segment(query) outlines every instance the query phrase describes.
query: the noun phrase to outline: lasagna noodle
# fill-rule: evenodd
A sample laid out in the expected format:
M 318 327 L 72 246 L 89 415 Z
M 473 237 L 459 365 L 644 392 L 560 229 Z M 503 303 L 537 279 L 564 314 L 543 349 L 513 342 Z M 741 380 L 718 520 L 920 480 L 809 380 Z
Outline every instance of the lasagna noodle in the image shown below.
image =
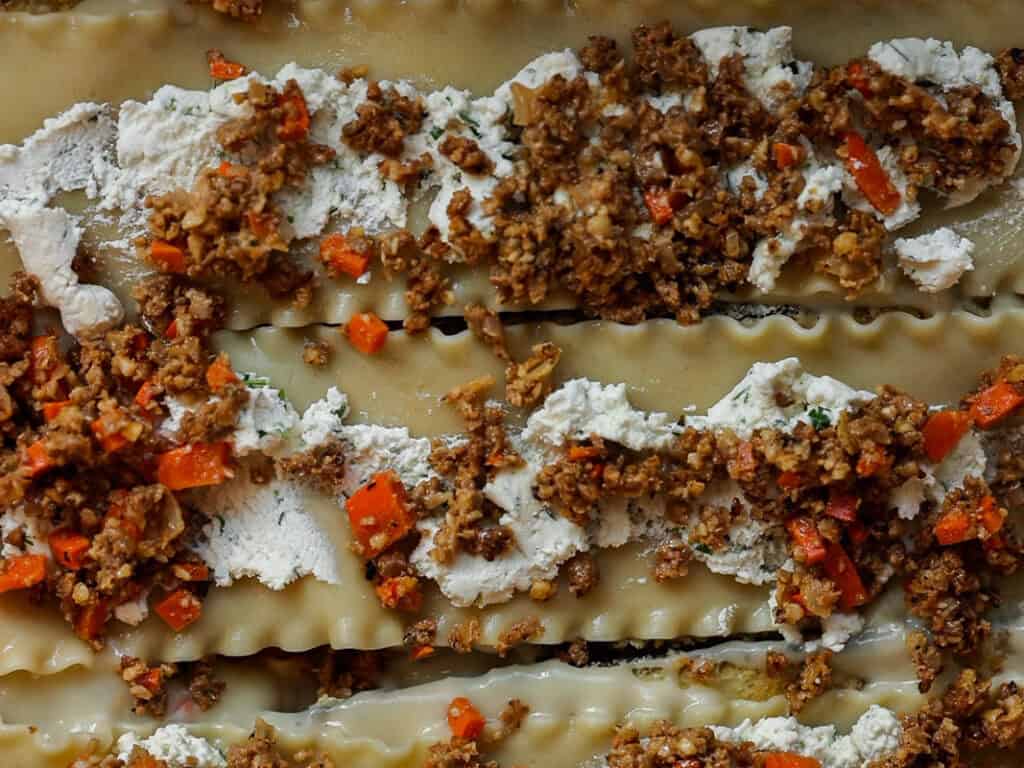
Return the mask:
M 498 669 L 477 676 L 454 675 L 402 689 L 362 693 L 342 702 L 325 701 L 301 712 L 274 712 L 281 681 L 262 666 L 233 665 L 223 702 L 190 722 L 188 730 L 226 745 L 243 740 L 256 717 L 262 717 L 278 729 L 282 746 L 288 749 L 312 748 L 325 750 L 338 765 L 379 768 L 420 765 L 429 744 L 449 738 L 445 715 L 448 703 L 456 696 L 467 696 L 492 721 L 510 699 L 520 698 L 531 710 L 522 728 L 492 754 L 505 765 L 534 765 L 541 754 L 548 765 L 572 766 L 608 749 L 616 725 L 628 722 L 642 729 L 663 718 L 683 726 L 734 725 L 741 720 L 786 714 L 780 683 L 759 672 L 738 675 L 736 667 L 762 671 L 767 650 L 785 651 L 779 643 L 738 641 L 691 653 L 578 669 L 557 661 Z M 20 672 L 0 679 L 0 749 L 17 766 L 62 766 L 85 746 L 88 732 L 105 749 L 128 729 L 147 735 L 160 724 L 129 715 L 129 697 L 107 660 L 107 669 L 73 670 L 38 680 Z M 903 630 L 888 628 L 862 637 L 834 660 L 838 686 L 810 704 L 800 718 L 810 724 L 833 723 L 845 730 L 873 703 L 904 712 L 920 705 L 913 669 L 904 651 Z M 706 685 L 680 675 L 680 664 L 687 656 L 724 662 L 731 667 Z M 1012 655 L 1006 669 L 1015 668 Z
M 518 356 L 540 339 L 555 341 L 564 351 L 558 378 L 582 376 L 605 382 L 626 382 L 635 406 L 678 414 L 691 404 L 702 410 L 726 393 L 754 362 L 798 355 L 811 373 L 831 375 L 863 389 L 890 382 L 932 402 L 954 402 L 973 385 L 976 375 L 1017 343 L 1024 328 L 1024 310 L 1000 302 L 988 318 L 960 312 L 921 320 L 894 312 L 863 326 L 846 317 L 827 317 L 808 329 L 785 317 L 771 317 L 748 325 L 720 316 L 692 328 L 661 320 L 637 328 L 596 322 L 565 326 L 547 324 L 509 327 L 511 345 Z M 337 329 L 316 327 L 301 332 L 267 327 L 247 334 L 219 333 L 216 344 L 230 354 L 235 369 L 267 375 L 301 410 L 335 384 L 349 396 L 353 421 L 407 425 L 414 434 L 436 435 L 462 428 L 439 398 L 452 387 L 484 373 L 502 374 L 495 357 L 467 333 L 446 337 L 435 331 L 419 339 L 394 332 L 380 357 L 365 358 L 339 339 Z M 305 578 L 276 593 L 251 580 L 209 591 L 202 620 L 175 636 L 154 616 L 138 628 L 114 632 L 113 643 L 123 651 L 150 659 L 187 660 L 213 653 L 241 656 L 271 645 L 295 651 L 326 644 L 336 647 L 377 648 L 401 644 L 403 616 L 380 606 L 356 556 L 348 550 L 349 529 L 335 501 L 309 492 L 309 508 L 337 546 L 341 584 L 333 585 Z M 525 595 L 485 609 L 457 609 L 432 590 L 423 614 L 439 617 L 441 643 L 453 626 L 473 616 L 482 622 L 482 645 L 494 646 L 500 633 L 525 616 L 538 616 L 546 628 L 541 643 L 558 643 L 580 637 L 597 641 L 721 635 L 772 630 L 767 588 L 746 586 L 696 565 L 684 579 L 658 585 L 651 576 L 651 563 L 638 544 L 598 553 L 602 576 L 599 586 L 585 598 L 575 599 L 564 586 L 550 603 L 534 603 Z M 29 605 L 21 595 L 0 596 L 0 673 L 22 670 L 48 674 L 70 666 L 90 664 L 91 653 L 50 610 Z M 328 339 L 334 347 L 329 365 L 319 370 L 299 362 L 304 339 Z
M 181 87 L 208 88 L 204 51 L 214 46 L 268 75 L 292 59 L 331 70 L 347 65 L 368 64 L 374 77 L 409 77 L 423 84 L 449 83 L 487 94 L 537 54 L 583 43 L 590 32 L 624 34 L 632 25 L 669 16 L 682 31 L 724 23 L 793 24 L 797 52 L 818 62 L 831 63 L 864 53 L 875 40 L 910 34 L 962 39 L 992 50 L 1012 44 L 1016 18 L 1008 1 L 988 7 L 983 19 L 956 13 L 953 0 L 918 4 L 895 13 L 883 5 L 820 9 L 807 2 L 778 2 L 771 13 L 751 10 L 764 4 L 734 0 L 711 7 L 704 3 L 583 3 L 573 16 L 540 0 L 527 12 L 504 12 L 501 3 L 472 3 L 456 11 L 435 0 L 400 6 L 387 0 L 360 4 L 350 24 L 338 2 L 300 2 L 297 16 L 310 22 L 294 29 L 289 11 L 272 11 L 260 23 L 260 35 L 196 9 L 170 11 L 169 0 L 143 2 L 129 14 L 110 12 L 108 3 L 86 0 L 73 12 L 43 16 L 0 15 L 0 71 L 16 71 L 23 61 L 34 61 L 33 79 L 8 78 L 0 84 L 3 101 L 19 105 L 0 117 L 0 141 L 18 143 L 39 126 L 89 93 L 89 99 L 117 104 L 128 98 L 145 98 L 170 78 Z M 905 236 L 948 224 L 976 242 L 975 265 L 955 290 L 936 295 L 921 293 L 890 263 L 879 284 L 858 299 L 859 305 L 912 307 L 925 313 L 948 309 L 966 298 L 1024 291 L 1024 273 L 1019 244 L 1024 237 L 1024 220 L 1018 187 L 1005 185 L 962 209 L 929 211 Z M 369 285 L 325 280 L 309 307 L 299 310 L 269 300 L 261 289 L 232 288 L 230 327 L 241 329 L 267 323 L 295 328 L 314 322 L 344 322 L 355 312 L 370 309 L 387 320 L 405 317 L 404 280 L 386 281 L 377 269 Z M 110 224 L 86 217 L 86 246 L 94 248 L 99 281 L 113 288 L 130 307 L 130 288 L 149 270 L 134 254 L 102 245 L 105 239 L 118 239 Z M 766 303 L 793 301 L 819 308 L 843 306 L 843 298 L 829 279 L 792 266 L 771 295 L 749 294 L 741 298 Z M 453 271 L 455 302 L 439 314 L 459 314 L 464 303 L 497 300 L 484 268 Z M 0 244 L 0 272 L 15 268 L 18 259 L 11 243 Z M 536 309 L 572 307 L 568 296 L 555 296 Z M 75 194 L 58 201 L 75 211 L 84 204 Z M 843 22 L 843 40 L 821 32 Z M 160 51 L 160 55 L 139 60 L 138 49 Z M 424 23 L 442 13 L 447 16 L 444 24 Z M 471 45 L 450 46 L 453 37 Z M 89 66 L 68 66 L 83 59 Z

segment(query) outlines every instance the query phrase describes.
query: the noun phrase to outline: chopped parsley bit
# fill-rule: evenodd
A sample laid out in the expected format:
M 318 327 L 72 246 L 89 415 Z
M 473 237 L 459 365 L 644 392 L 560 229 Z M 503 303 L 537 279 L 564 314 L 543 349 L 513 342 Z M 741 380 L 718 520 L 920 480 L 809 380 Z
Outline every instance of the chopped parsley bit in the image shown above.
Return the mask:
M 706 544 L 702 543 L 698 543 L 693 545 L 694 549 L 699 552 L 706 555 L 711 555 L 712 551 L 710 547 Z
M 278 526 L 282 525 L 284 516 L 285 516 L 285 512 L 281 511 L 279 515 L 277 520 L 277 524 Z
M 220 533 L 223 533 L 225 528 L 225 521 L 222 515 L 216 514 L 218 515 L 214 515 L 219 523 Z
M 270 386 L 270 381 L 268 377 L 255 375 L 248 373 L 242 373 L 241 376 L 243 383 L 250 388 L 265 388 Z
M 816 406 L 808 411 L 808 417 L 813 427 L 817 430 L 821 430 L 831 426 L 831 420 L 829 415 L 822 407 Z
M 169 112 L 175 111 L 177 107 L 177 103 L 176 98 L 171 98 L 165 105 L 165 109 Z
M 431 138 L 436 142 L 444 133 L 444 129 L 443 129 L 435 125 L 430 131 Z
M 741 399 L 746 404 L 749 400 L 749 387 L 744 387 L 732 396 L 731 400 L 736 401 Z
M 257 428 L 257 434 L 259 438 L 263 438 L 264 437 L 268 434 L 266 430 L 261 429 Z
M 465 111 L 461 111 L 457 113 L 459 118 L 468 126 L 475 138 L 480 138 L 481 134 L 479 130 L 479 122 Z
M 295 223 L 294 222 L 294 216 L 291 215 L 287 215 L 286 217 L 288 222 L 291 224 Z

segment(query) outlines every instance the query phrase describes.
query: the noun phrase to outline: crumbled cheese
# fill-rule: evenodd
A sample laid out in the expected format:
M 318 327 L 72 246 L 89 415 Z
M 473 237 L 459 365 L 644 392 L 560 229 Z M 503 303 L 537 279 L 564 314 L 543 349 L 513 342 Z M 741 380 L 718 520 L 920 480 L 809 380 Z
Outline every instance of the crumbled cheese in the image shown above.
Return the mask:
M 111 291 L 101 286 L 81 283 L 72 265 L 77 252 L 81 231 L 66 211 L 10 199 L 0 200 L 0 225 L 7 228 L 20 254 L 25 269 L 39 279 L 43 301 L 59 310 L 62 322 L 68 333 L 77 334 L 87 331 L 103 331 L 118 324 L 124 316 L 122 304 Z
M 979 433 L 972 429 L 964 435 L 953 450 L 932 470 L 934 482 L 927 484 L 929 495 L 936 501 L 941 502 L 949 491 L 963 487 L 964 481 L 967 477 L 984 478 L 987 465 L 987 457 Z
M 819 645 L 835 652 L 841 651 L 846 645 L 849 640 L 859 634 L 864 628 L 864 620 L 858 613 L 850 613 L 834 612 L 822 621 L 822 634 Z
M 118 759 L 127 762 L 135 746 L 140 747 L 153 757 L 167 763 L 169 768 L 226 768 L 227 763 L 221 752 L 211 743 L 203 738 L 191 736 L 183 725 L 169 724 L 159 728 L 150 736 L 140 740 L 135 732 L 126 733 L 119 738 L 116 745 Z
M 874 149 L 880 164 L 890 181 L 900 194 L 900 204 L 892 214 L 885 214 L 875 208 L 860 190 L 853 175 L 847 170 L 844 175 L 843 198 L 844 203 L 853 209 L 870 213 L 883 222 L 887 231 L 895 231 L 905 226 L 919 217 L 921 212 L 921 206 L 917 200 L 910 200 L 907 193 L 909 185 L 909 181 L 899 164 L 896 150 L 890 146 L 874 147 Z
M 149 608 L 148 604 L 149 590 L 146 589 L 136 596 L 135 599 L 119 604 L 114 608 L 113 612 L 115 619 L 131 626 L 137 626 L 143 622 L 149 615 Z
M 593 434 L 635 450 L 665 448 L 679 430 L 672 417 L 665 413 L 649 413 L 633 408 L 628 401 L 625 384 L 604 385 L 587 379 L 575 379 L 567 382 L 547 398 L 542 406 L 531 415 L 523 432 L 523 439 L 549 449 L 558 449 L 569 439 L 582 440 Z
M 259 387 L 248 389 L 249 398 L 246 406 L 240 411 L 233 438 L 234 452 L 240 456 L 255 452 L 270 453 L 280 447 L 298 423 L 299 417 L 296 411 L 279 390 L 268 387 Z
M 47 542 L 46 532 L 42 527 L 40 518 L 33 515 L 27 515 L 22 504 L 5 509 L 0 515 L 0 558 L 6 558 L 23 554 L 41 554 L 51 559 L 52 554 Z M 8 536 L 20 529 L 24 531 L 24 547 L 17 547 L 8 541 Z
M 536 469 L 525 466 L 500 472 L 483 490 L 485 497 L 504 511 L 497 522 L 512 529 L 517 544 L 514 548 L 491 561 L 461 552 L 448 564 L 440 564 L 430 556 L 434 536 L 440 525 L 439 519 L 424 519 L 417 524 L 423 538 L 409 559 L 420 573 L 437 582 L 441 590 L 456 606 L 485 605 L 507 601 L 517 592 L 527 590 L 535 580 L 552 579 L 557 575 L 559 565 L 588 546 L 585 530 L 544 506 L 534 497 L 532 488 Z
M 340 431 L 349 412 L 348 397 L 333 386 L 328 389 L 325 397 L 312 403 L 302 414 L 300 425 L 303 444 L 311 446 L 319 445 L 326 441 L 332 434 Z
M 747 277 L 747 281 L 765 293 L 774 290 L 783 267 L 795 253 L 805 233 L 803 222 L 795 218 L 790 227 L 777 235 L 759 240 L 754 249 Z
M 889 503 L 891 508 L 896 509 L 899 519 L 912 520 L 919 514 L 921 506 L 925 500 L 925 482 L 920 478 L 914 477 L 909 479 L 893 490 Z
M 790 752 L 817 759 L 824 768 L 862 768 L 898 747 L 900 730 L 899 721 L 894 712 L 873 704 L 859 719 L 848 735 L 838 736 L 835 726 L 830 725 L 814 727 L 801 724 L 794 717 L 771 717 L 755 721 L 745 720 L 736 727 L 710 726 L 718 739 L 735 742 L 751 741 L 757 749 Z
M 733 194 L 737 194 L 741 191 L 745 179 L 750 178 L 753 182 L 755 199 L 760 200 L 769 187 L 768 179 L 747 160 L 732 167 L 726 171 L 726 186 Z
M 754 430 L 761 428 L 776 428 L 791 432 L 799 422 L 835 424 L 840 412 L 869 401 L 875 396 L 869 392 L 855 390 L 832 377 L 811 375 L 804 371 L 798 358 L 790 357 L 774 363 L 755 363 L 741 381 L 723 398 L 710 408 L 706 417 L 692 416 L 687 419 L 688 423 L 698 427 L 717 428 L 730 428 L 742 437 L 749 437 Z M 777 394 L 785 394 L 792 403 L 786 406 L 779 405 Z
M 667 114 L 672 109 L 683 103 L 683 95 L 678 92 L 669 92 L 659 95 L 648 95 L 645 99 L 652 107 L 663 114 Z
M 91 197 L 95 197 L 99 187 L 113 170 L 113 149 L 116 127 L 110 106 L 92 103 L 79 103 L 57 116 L 44 121 L 43 126 L 20 145 L 0 145 L 0 198 L 18 199 L 41 206 L 46 205 L 57 193 L 82 189 Z
M 272 589 L 279 590 L 298 578 L 309 575 L 328 583 L 338 583 L 340 579 L 337 563 L 337 553 L 327 534 L 307 509 L 302 488 L 292 483 L 277 479 L 265 484 L 254 484 L 243 471 L 240 476 L 219 485 L 193 491 L 189 498 L 211 519 L 203 528 L 203 538 L 194 549 L 210 568 L 217 586 L 229 586 L 236 579 L 253 576 Z
M 976 85 L 993 103 L 1010 127 L 1010 143 L 1015 152 L 995 180 L 979 180 L 949 197 L 950 206 L 963 205 L 973 200 L 986 188 L 1009 177 L 1016 167 L 1021 154 L 1022 138 L 1018 130 L 1014 105 L 1006 98 L 993 57 L 986 52 L 968 45 L 958 53 L 951 42 L 933 39 L 904 38 L 876 43 L 869 49 L 868 56 L 889 73 L 906 78 L 928 89 L 932 94 L 941 99 L 944 91 Z
M 932 293 L 948 289 L 957 283 L 965 272 L 973 269 L 973 242 L 959 235 L 949 228 L 945 227 L 914 238 L 896 240 L 894 245 L 901 269 L 924 291 Z
M 792 28 L 778 27 L 762 32 L 739 26 L 727 26 L 698 31 L 690 37 L 707 61 L 710 79 L 717 79 L 721 59 L 738 54 L 742 55 L 744 62 L 744 83 L 748 91 L 760 100 L 765 107 L 773 111 L 790 97 L 800 97 L 809 84 L 813 71 L 812 64 L 794 58 L 792 50 Z

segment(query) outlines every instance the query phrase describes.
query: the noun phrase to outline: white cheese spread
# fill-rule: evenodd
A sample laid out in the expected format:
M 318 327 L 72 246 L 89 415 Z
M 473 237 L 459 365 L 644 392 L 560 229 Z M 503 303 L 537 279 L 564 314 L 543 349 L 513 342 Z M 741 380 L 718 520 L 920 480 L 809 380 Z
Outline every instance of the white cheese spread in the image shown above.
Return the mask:
M 116 746 L 117 758 L 127 763 L 135 746 L 141 747 L 151 756 L 168 764 L 168 768 L 226 768 L 227 763 L 222 753 L 215 746 L 205 739 L 191 736 L 183 725 L 169 724 L 159 728 L 150 736 L 140 740 L 136 734 L 130 732 L 119 737 Z
M 914 238 L 896 240 L 894 244 L 900 268 L 922 291 L 933 293 L 948 289 L 957 283 L 965 272 L 973 269 L 973 242 L 959 235 L 949 228 L 944 227 L 934 231 Z

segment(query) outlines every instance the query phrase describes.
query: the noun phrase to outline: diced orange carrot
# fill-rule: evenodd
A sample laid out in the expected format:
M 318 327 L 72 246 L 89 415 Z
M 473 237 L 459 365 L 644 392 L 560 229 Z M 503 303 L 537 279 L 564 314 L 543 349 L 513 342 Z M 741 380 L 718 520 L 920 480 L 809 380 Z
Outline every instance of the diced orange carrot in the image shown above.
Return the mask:
M 56 466 L 56 463 L 49 454 L 42 440 L 38 440 L 27 447 L 22 463 L 30 477 L 34 477 Z
M 246 175 L 247 171 L 244 166 L 235 165 L 229 161 L 225 160 L 220 163 L 217 169 L 217 174 L 222 177 L 227 178 L 234 178 Z
M 595 458 L 601 455 L 601 450 L 595 446 L 581 446 L 578 445 L 569 447 L 568 454 L 569 461 L 584 461 Z
M 375 557 L 407 534 L 415 525 L 415 516 L 407 502 L 406 491 L 397 474 L 390 470 L 375 474 L 370 482 L 356 491 L 346 502 L 346 509 L 355 541 L 361 554 L 368 558 Z
M 284 141 L 297 141 L 305 138 L 308 134 L 310 126 L 310 118 L 306 101 L 300 88 L 286 88 L 286 91 L 278 96 L 278 104 L 284 112 L 284 117 L 277 129 L 277 136 Z
M 847 82 L 865 97 L 870 97 L 872 93 L 870 86 L 870 80 L 864 71 L 863 65 L 858 62 L 851 62 L 847 68 Z
M 222 57 L 211 57 L 209 60 L 209 73 L 211 78 L 222 81 L 227 81 L 236 79 L 246 74 L 246 69 L 242 64 L 225 59 Z
M 202 563 L 188 562 L 176 563 L 172 565 L 172 573 L 178 578 L 184 581 L 195 582 L 209 580 L 209 567 Z
M 234 475 L 229 467 L 230 447 L 227 442 L 198 443 L 171 450 L 158 456 L 157 480 L 172 491 L 220 484 Z
M 134 335 L 131 341 L 132 350 L 140 354 L 146 351 L 150 345 L 150 340 L 148 335 L 144 332 L 140 332 Z
M 979 507 L 979 517 L 982 525 L 989 534 L 993 535 L 999 532 L 1005 523 L 1004 512 L 999 506 L 994 496 L 990 495 L 986 495 L 981 501 Z
M 784 471 L 778 475 L 777 482 L 780 487 L 787 490 L 792 490 L 802 487 L 804 483 L 804 478 L 802 474 L 796 471 Z
M 351 343 L 356 349 L 365 354 L 374 354 L 378 352 L 385 346 L 388 336 L 388 329 L 386 324 L 373 313 L 367 312 L 354 315 L 347 325 L 347 335 Z
M 869 538 L 869 530 L 865 525 L 858 521 L 854 521 L 849 523 L 846 527 L 848 533 L 851 541 L 855 544 L 861 544 Z
M 846 157 L 846 167 L 855 180 L 857 186 L 874 208 L 885 215 L 893 214 L 900 206 L 902 198 L 900 192 L 893 184 L 874 151 L 858 133 L 850 132 L 845 136 Z
M 786 526 L 795 545 L 802 551 L 805 563 L 811 565 L 822 562 L 827 554 L 824 542 L 813 520 L 807 517 L 794 517 L 787 521 Z
M 999 381 L 976 395 L 970 407 L 970 414 L 976 424 L 983 429 L 989 429 L 1008 417 L 1024 403 L 1024 396 L 1010 383 L 1003 381 Z
M 944 515 L 936 524 L 934 531 L 938 543 L 943 546 L 947 546 L 964 542 L 972 538 L 971 534 L 972 522 L 970 515 L 961 510 L 953 510 Z
M 124 415 L 117 410 L 106 412 L 89 424 L 94 435 L 101 445 L 104 451 L 109 454 L 117 452 L 126 446 L 130 441 L 122 432 L 124 421 Z
M 140 387 L 133 401 L 141 407 L 145 408 L 152 403 L 155 397 L 155 386 L 151 380 L 147 380 Z
M 46 556 L 37 554 L 26 554 L 8 558 L 0 572 L 0 593 L 28 588 L 44 581 L 46 576 Z
M 181 274 L 186 271 L 186 264 L 185 253 L 183 249 L 173 244 L 163 240 L 154 240 L 150 245 L 150 259 L 158 269 L 163 272 Z
M 830 492 L 830 496 L 826 506 L 826 514 L 836 519 L 846 522 L 853 522 L 857 520 L 857 511 L 859 504 L 859 500 L 855 495 L 843 492 L 834 489 Z
M 857 474 L 861 477 L 873 477 L 883 470 L 890 466 L 892 462 L 892 457 L 886 453 L 884 449 L 876 447 L 872 448 L 868 447 L 861 455 L 858 460 L 856 467 Z
M 480 736 L 486 724 L 485 719 L 467 697 L 457 697 L 450 702 L 447 713 L 448 723 L 454 737 L 464 740 L 474 740 Z
M 417 612 L 422 606 L 423 596 L 419 586 L 418 578 L 411 576 L 400 576 L 386 579 L 375 590 L 383 606 L 392 610 L 396 609 L 411 612 Z
M 44 418 L 47 423 L 54 421 L 62 410 L 67 406 L 71 404 L 72 400 L 62 400 L 60 401 L 48 402 L 43 405 L 43 412 Z
M 215 392 L 230 384 L 239 382 L 238 378 L 232 369 L 229 360 L 225 354 L 220 354 L 206 370 L 205 377 L 208 386 Z
M 340 233 L 333 233 L 321 240 L 319 252 L 321 261 L 337 272 L 346 274 L 357 279 L 369 269 L 370 256 L 352 247 L 345 236 Z
M 165 338 L 172 340 L 177 339 L 179 332 L 177 323 L 177 319 L 172 319 L 172 320 L 167 327 L 164 333 Z
M 931 461 L 937 463 L 942 461 L 956 446 L 970 428 L 972 423 L 971 415 L 963 411 L 941 411 L 931 415 L 922 430 L 925 453 Z
M 185 589 L 177 589 L 155 605 L 155 612 L 176 632 L 180 632 L 200 618 L 202 611 L 202 605 L 199 599 L 191 592 Z
M 100 636 L 110 616 L 109 606 L 106 602 L 101 601 L 96 604 L 92 604 L 83 609 L 76 618 L 74 626 L 76 634 L 81 638 L 87 640 L 93 640 Z
M 772 752 L 765 755 L 764 768 L 821 768 L 822 764 L 818 759 L 789 752 Z
M 781 170 L 797 165 L 801 158 L 801 152 L 799 147 L 794 145 L 782 142 L 775 142 L 772 147 L 775 166 Z
M 644 201 L 653 222 L 658 225 L 664 225 L 670 222 L 674 215 L 674 211 L 668 191 L 653 188 L 646 191 L 644 195 Z
M 135 678 L 131 683 L 139 685 L 155 694 L 160 688 L 164 676 L 160 668 L 156 667 L 151 669 Z
M 868 595 L 856 566 L 841 545 L 837 543 L 831 543 L 828 548 L 827 554 L 823 562 L 824 571 L 837 586 L 840 592 L 840 606 L 846 612 L 867 602 Z
M 430 657 L 436 653 L 436 649 L 429 645 L 419 645 L 412 648 L 410 652 L 410 655 L 413 661 L 418 661 Z
M 85 556 L 89 550 L 91 543 L 89 538 L 70 529 L 62 528 L 53 531 L 48 538 L 48 543 L 55 560 L 59 565 L 72 570 L 76 570 L 82 567 Z

